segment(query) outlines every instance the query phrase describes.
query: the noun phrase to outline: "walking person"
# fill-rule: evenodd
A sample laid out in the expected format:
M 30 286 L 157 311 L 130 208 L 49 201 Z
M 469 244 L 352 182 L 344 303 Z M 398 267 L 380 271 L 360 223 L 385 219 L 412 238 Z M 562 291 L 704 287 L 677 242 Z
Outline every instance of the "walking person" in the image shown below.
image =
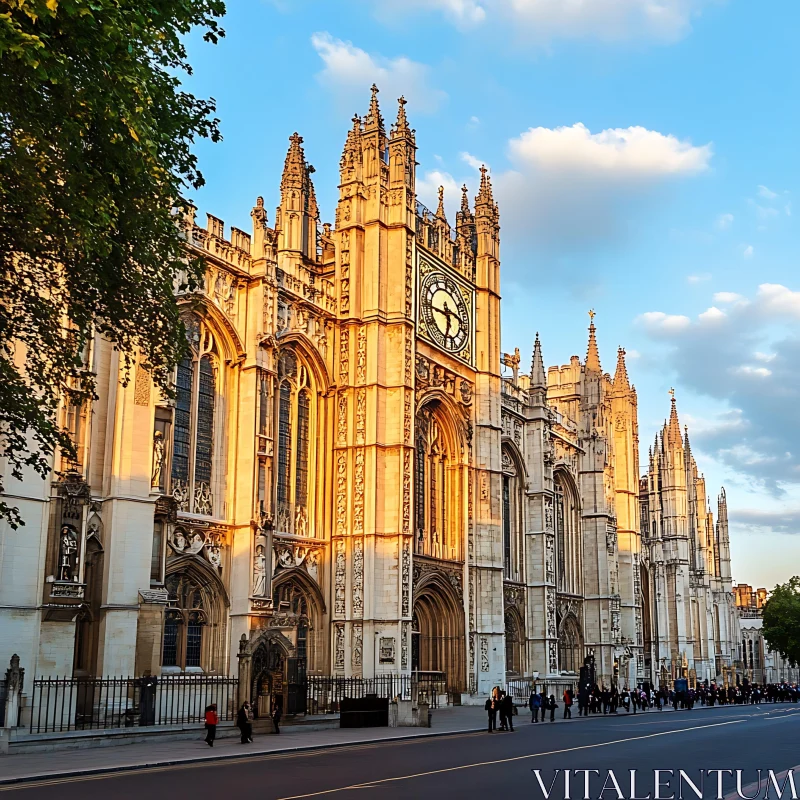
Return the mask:
M 550 717 L 550 721 L 553 722 L 555 721 L 555 711 L 557 710 L 558 706 L 554 695 L 550 695 L 549 701 Z
M 531 692 L 529 699 L 529 706 L 531 713 L 531 723 L 537 723 L 539 711 L 541 704 L 541 698 L 538 692 Z
M 218 722 L 217 705 L 213 703 L 206 707 L 205 714 L 205 725 L 206 733 L 205 742 L 212 747 L 216 736 L 216 730 Z
M 488 715 L 488 733 L 491 733 L 496 730 L 497 722 L 497 708 L 495 707 L 495 703 L 492 697 L 488 697 L 485 703 L 485 710 Z
M 236 724 L 240 731 L 241 737 L 241 743 L 252 743 L 252 729 L 250 703 L 246 700 L 239 710 L 237 714 Z
M 564 708 L 563 719 L 571 719 L 571 708 L 573 704 L 573 694 L 571 689 L 567 688 L 564 692 L 563 696 Z
M 282 714 L 282 710 L 283 700 L 281 695 L 276 694 L 273 698 L 272 711 L 272 718 L 274 726 L 274 734 L 280 734 L 280 730 L 279 725 Z
M 506 729 L 512 732 L 514 731 L 513 724 L 513 716 L 516 711 L 514 704 L 512 695 L 509 693 L 504 693 L 501 699 L 501 714 L 504 715 L 507 727 Z

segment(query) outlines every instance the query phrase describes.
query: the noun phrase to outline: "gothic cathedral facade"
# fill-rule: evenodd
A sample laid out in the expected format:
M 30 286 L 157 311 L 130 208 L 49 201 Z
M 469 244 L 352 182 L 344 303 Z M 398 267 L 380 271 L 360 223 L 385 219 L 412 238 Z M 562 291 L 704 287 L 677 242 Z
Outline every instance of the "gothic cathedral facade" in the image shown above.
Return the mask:
M 7 478 L 8 493 L 28 524 L 18 531 L 1 528 L 0 641 L 11 643 L 29 674 L 86 676 L 197 673 L 239 676 L 246 696 L 270 695 L 300 662 L 308 674 L 354 677 L 430 671 L 444 676 L 449 693 L 483 695 L 513 676 L 570 677 L 593 655 L 597 682 L 633 684 L 678 672 L 687 657 L 699 677 L 718 676 L 735 648 L 726 519 L 714 529 L 689 451 L 669 429 L 640 484 L 637 401 L 620 348 L 614 378 L 602 371 L 593 319 L 586 358 L 546 370 L 537 336 L 530 374 L 521 374 L 519 351 L 501 357 L 499 215 L 486 169 L 472 206 L 465 190 L 452 227 L 441 202 L 434 213 L 416 201 L 416 143 L 401 98 L 394 124 L 386 129 L 374 86 L 369 109 L 348 131 L 341 160 L 335 224 L 320 225 L 312 174 L 297 133 L 290 138 L 273 227 L 260 197 L 252 211 L 252 234 L 232 227 L 226 240 L 222 221 L 210 215 L 204 229 L 191 216 L 181 222 L 187 245 L 208 261 L 204 287 L 179 297 L 188 343 L 170 400 L 159 395 L 142 363 L 124 384 L 119 355 L 97 337 L 88 361 L 98 376 L 98 398 L 85 408 L 64 408 L 64 420 L 78 443 L 78 462 L 53 464 L 63 477 L 49 481 Z

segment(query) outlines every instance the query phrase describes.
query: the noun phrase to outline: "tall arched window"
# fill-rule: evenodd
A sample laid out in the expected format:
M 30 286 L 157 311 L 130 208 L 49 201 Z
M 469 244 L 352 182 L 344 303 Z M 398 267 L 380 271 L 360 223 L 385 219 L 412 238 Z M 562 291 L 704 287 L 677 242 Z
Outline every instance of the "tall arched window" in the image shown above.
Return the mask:
M 505 637 L 506 671 L 508 675 L 518 675 L 522 673 L 521 662 L 521 637 L 520 633 L 521 627 L 514 611 L 507 611 L 505 615 Z
M 211 516 L 216 512 L 214 497 L 214 459 L 219 359 L 213 334 L 198 317 L 193 315 L 185 320 L 190 351 L 178 365 L 176 379 L 176 395 L 172 429 L 171 492 L 177 502 L 178 510 Z
M 315 439 L 313 433 L 315 421 L 314 395 L 310 371 L 292 350 L 284 350 L 279 359 L 278 423 L 279 421 L 276 487 L 277 512 L 276 517 L 276 528 L 278 532 L 294 534 L 300 536 L 314 536 L 312 519 L 313 491 L 309 477 L 312 473 L 312 451 L 311 444 Z
M 452 511 L 458 507 L 460 495 L 456 478 L 458 465 L 454 455 L 454 448 L 445 431 L 443 411 L 439 405 L 429 404 L 418 413 L 416 425 L 415 490 L 415 550 L 418 554 L 445 559 L 459 559 L 460 553 L 455 527 L 457 514 Z
M 569 615 L 560 626 L 558 646 L 559 670 L 569 672 L 577 672 L 582 664 L 581 643 L 580 629 L 574 617 Z
M 519 549 L 521 522 L 521 484 L 518 472 L 517 460 L 513 456 L 509 445 L 504 445 L 502 451 L 502 505 L 503 551 L 504 577 L 509 580 L 520 580 L 520 570 Z
M 205 639 L 206 629 L 214 615 L 217 601 L 211 588 L 201 579 L 187 573 L 175 573 L 166 577 L 165 585 L 171 603 L 165 614 L 162 648 L 162 666 L 184 669 L 206 668 L 209 660 L 207 643 Z
M 580 578 L 582 554 L 580 524 L 580 516 L 576 496 L 572 482 L 563 472 L 557 470 L 554 474 L 555 504 L 556 553 L 557 588 L 559 592 L 579 594 L 581 590 Z

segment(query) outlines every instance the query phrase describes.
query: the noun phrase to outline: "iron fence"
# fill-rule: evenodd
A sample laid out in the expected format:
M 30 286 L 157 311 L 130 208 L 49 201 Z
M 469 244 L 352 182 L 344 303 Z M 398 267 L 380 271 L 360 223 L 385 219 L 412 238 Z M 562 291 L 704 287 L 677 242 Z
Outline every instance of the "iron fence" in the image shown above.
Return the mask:
M 31 702 L 31 733 L 63 732 L 67 731 L 202 723 L 206 707 L 215 702 L 220 721 L 230 721 L 235 719 L 238 679 L 220 676 L 174 676 L 132 678 L 40 678 L 34 680 Z
M 527 705 L 531 693 L 535 685 L 537 691 L 543 692 L 548 696 L 552 694 L 560 702 L 564 692 L 568 687 L 576 692 L 577 684 L 577 678 L 563 677 L 555 679 L 540 678 L 535 680 L 531 678 L 522 678 L 508 679 L 506 683 L 506 690 L 512 697 L 515 703 L 519 705 Z
M 382 698 L 408 700 L 418 700 L 424 696 L 427 700 L 431 708 L 438 708 L 440 697 L 448 697 L 446 673 L 437 672 L 416 672 L 409 675 L 380 675 L 374 678 L 348 678 L 333 676 L 307 676 L 307 693 L 306 714 L 335 714 L 339 712 L 342 699 L 355 699 L 373 695 Z

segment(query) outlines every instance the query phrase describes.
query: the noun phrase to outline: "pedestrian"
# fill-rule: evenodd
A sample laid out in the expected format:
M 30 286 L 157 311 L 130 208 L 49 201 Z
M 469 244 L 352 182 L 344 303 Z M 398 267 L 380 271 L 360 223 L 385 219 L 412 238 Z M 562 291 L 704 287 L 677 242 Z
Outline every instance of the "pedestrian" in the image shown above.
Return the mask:
M 529 698 L 529 706 L 531 713 L 531 723 L 537 723 L 539 711 L 541 704 L 541 698 L 538 692 L 532 691 Z
M 498 701 L 500 724 L 499 730 L 504 731 L 508 730 L 507 712 L 506 693 L 501 690 L 498 696 Z
M 564 692 L 563 697 L 564 706 L 564 710 L 563 719 L 571 719 L 571 708 L 573 704 L 573 696 L 571 688 L 567 688 Z
M 492 733 L 496 728 L 497 710 L 495 707 L 493 697 L 488 697 L 485 703 L 485 710 L 488 715 L 488 733 Z
M 507 727 L 506 729 L 512 732 L 514 731 L 513 724 L 513 716 L 516 711 L 514 704 L 512 695 L 509 693 L 504 693 L 501 699 L 501 714 L 504 714 Z
M 244 701 L 237 714 L 236 724 L 240 731 L 241 737 L 241 743 L 252 743 L 252 729 L 250 705 L 248 701 Z
M 555 711 L 557 710 L 558 706 L 554 695 L 550 695 L 549 701 L 550 717 L 550 721 L 553 722 L 555 721 Z
M 218 722 L 217 705 L 212 703 L 205 710 L 205 725 L 206 733 L 205 742 L 212 747 L 216 736 L 216 729 Z
M 276 694 L 273 698 L 272 711 L 272 718 L 274 726 L 274 734 L 280 734 L 280 730 L 279 725 L 282 714 L 282 707 L 283 703 L 281 695 Z

